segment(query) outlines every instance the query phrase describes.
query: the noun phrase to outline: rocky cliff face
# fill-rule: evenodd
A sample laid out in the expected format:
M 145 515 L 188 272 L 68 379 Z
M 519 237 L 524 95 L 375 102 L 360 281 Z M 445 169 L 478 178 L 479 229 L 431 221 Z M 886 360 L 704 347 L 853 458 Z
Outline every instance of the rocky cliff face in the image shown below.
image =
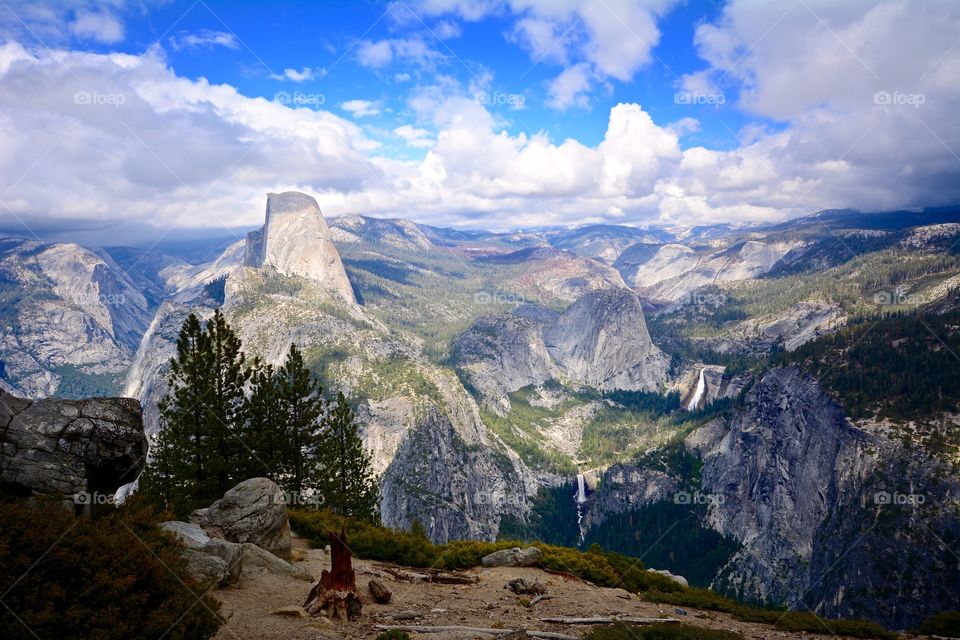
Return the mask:
M 509 412 L 511 406 L 507 394 L 529 385 L 538 385 L 557 376 L 558 370 L 546 348 L 543 338 L 543 323 L 529 317 L 513 315 L 483 317 L 477 320 L 469 330 L 457 338 L 452 347 L 451 355 L 468 383 L 491 409 L 501 414 Z
M 622 289 L 596 291 L 583 296 L 567 309 L 556 322 L 544 331 L 544 338 L 548 351 L 566 377 L 601 390 L 618 389 L 656 391 L 665 380 L 668 363 L 667 357 L 651 342 L 639 300 L 633 292 Z
M 438 408 L 430 407 L 403 440 L 382 480 L 381 518 L 390 526 L 408 528 L 417 520 L 423 524 L 432 540 L 441 541 L 469 538 L 495 540 L 502 516 L 524 516 L 528 511 L 527 479 L 519 460 L 485 436 L 478 434 L 471 443 Z
M 602 390 L 618 389 L 656 391 L 665 382 L 668 365 L 667 357 L 651 342 L 638 297 L 628 289 L 596 290 L 581 297 L 560 315 L 535 305 L 524 305 L 511 315 L 488 316 L 479 319 L 454 341 L 451 356 L 461 374 L 489 407 L 502 415 L 510 411 L 509 393 L 530 385 L 539 385 L 547 381 L 564 379 Z
M 129 398 L 96 398 L 78 401 L 46 399 L 31 401 L 0 391 L 0 486 L 5 492 L 17 495 L 52 494 L 75 496 L 82 494 L 98 494 L 103 497 L 112 496 L 120 486 L 137 477 L 145 462 L 147 450 L 139 403 Z M 90 504 L 88 500 L 78 500 L 78 504 Z
M 15 289 L 17 294 L 0 312 L 0 374 L 11 387 L 30 397 L 44 397 L 57 393 L 65 376 L 72 376 L 73 393 L 113 391 L 111 379 L 124 371 L 150 319 L 151 310 L 144 296 L 113 260 L 74 244 L 48 244 L 16 239 L 5 239 L 0 242 L 0 286 Z
M 313 197 L 297 192 L 287 192 L 279 194 L 268 194 L 265 224 L 261 229 L 250 233 L 246 241 L 245 266 L 256 268 L 273 267 L 281 274 L 289 276 L 299 276 L 319 282 L 350 302 L 354 302 L 354 295 L 339 255 L 332 241 L 330 232 Z
M 801 242 L 775 239 L 747 240 L 719 250 L 700 251 L 682 244 L 666 244 L 660 245 L 641 243 L 628 248 L 620 255 L 615 264 L 626 282 L 648 298 L 659 300 L 679 300 L 698 287 L 715 283 L 755 278 L 770 271 L 791 250 L 801 246 Z
M 713 446 L 703 451 L 702 489 L 705 493 L 722 496 L 722 504 L 715 505 L 709 516 L 713 528 L 745 545 L 730 562 L 723 578 L 724 586 L 749 598 L 798 605 L 798 597 L 808 589 L 810 578 L 808 572 L 815 534 L 837 500 L 837 481 L 834 471 L 839 460 L 849 450 L 861 447 L 863 436 L 848 425 L 840 408 L 820 390 L 815 381 L 795 369 L 769 371 L 747 396 L 747 409 L 734 417 L 725 436 Z
M 916 624 L 932 612 L 955 608 L 960 600 L 960 573 L 947 541 L 960 539 L 960 508 L 955 499 L 960 485 L 946 464 L 875 431 L 851 425 L 839 407 L 820 388 L 816 381 L 795 368 L 770 370 L 748 394 L 744 408 L 733 416 L 723 433 L 716 424 L 687 440 L 703 458 L 702 491 L 722 498 L 710 507 L 709 522 L 717 530 L 744 545 L 721 571 L 715 584 L 747 598 L 782 603 L 798 608 L 811 607 L 827 615 L 866 615 L 896 629 Z
M 813 379 L 797 368 L 770 369 L 747 393 L 742 404 L 725 417 L 716 417 L 686 437 L 684 448 L 703 462 L 696 495 L 706 511 L 700 523 L 737 542 L 738 547 L 712 580 L 714 588 L 748 600 L 778 604 L 827 616 L 869 618 L 896 630 L 916 626 L 931 613 L 960 607 L 960 570 L 955 552 L 960 536 L 960 483 L 949 461 L 904 442 L 884 425 L 866 421 L 854 425 Z M 613 465 L 603 472 L 599 490 L 591 499 L 586 526 L 600 526 L 610 515 L 672 500 L 677 489 L 692 491 L 687 483 L 698 480 L 658 461 L 656 450 L 628 463 Z M 672 554 L 695 554 L 697 549 L 671 548 Z

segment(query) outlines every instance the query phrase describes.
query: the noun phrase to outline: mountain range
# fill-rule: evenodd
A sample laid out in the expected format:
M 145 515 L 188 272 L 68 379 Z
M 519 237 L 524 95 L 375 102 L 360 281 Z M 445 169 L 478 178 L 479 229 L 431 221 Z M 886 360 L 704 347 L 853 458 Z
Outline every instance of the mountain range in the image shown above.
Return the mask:
M 825 211 L 777 225 L 666 230 L 605 225 L 499 233 L 438 228 L 403 220 L 350 215 L 326 220 L 309 194 L 268 194 L 264 226 L 238 238 L 211 260 L 133 247 L 91 247 L 10 237 L 0 239 L 0 387 L 30 398 L 120 394 L 140 399 L 149 436 L 159 429 L 157 410 L 178 330 L 189 312 L 205 318 L 221 307 L 250 353 L 278 365 L 294 341 L 328 391 L 343 391 L 354 403 L 381 487 L 381 518 L 390 527 L 409 528 L 420 521 L 433 541 L 510 535 L 575 545 L 595 541 L 744 600 L 809 609 L 828 616 L 867 617 L 897 629 L 916 624 L 932 612 L 960 608 L 960 525 L 960 302 L 960 207 L 898 212 Z

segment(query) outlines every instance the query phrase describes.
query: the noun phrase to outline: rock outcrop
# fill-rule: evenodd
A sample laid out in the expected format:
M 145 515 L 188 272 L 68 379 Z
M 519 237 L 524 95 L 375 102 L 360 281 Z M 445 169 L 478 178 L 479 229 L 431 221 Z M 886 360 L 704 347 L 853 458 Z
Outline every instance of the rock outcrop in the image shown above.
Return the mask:
M 145 463 L 147 448 L 139 402 L 128 398 L 95 398 L 83 400 L 26 400 L 0 390 L 0 480 L 6 492 L 19 495 L 50 494 L 73 496 L 78 505 L 111 498 L 119 487 L 137 477 Z
M 453 343 L 452 357 L 461 375 L 488 407 L 504 416 L 511 408 L 507 394 L 527 386 L 542 384 L 547 381 L 565 379 L 603 390 L 614 389 L 656 391 L 666 380 L 668 359 L 651 341 L 638 297 L 629 289 L 596 290 L 582 296 L 561 315 L 533 304 L 522 305 L 513 314 L 481 317 Z
M 271 267 L 283 275 L 298 276 L 317 281 L 346 300 L 355 302 L 353 291 L 338 253 L 332 241 L 330 231 L 314 198 L 300 192 L 285 192 L 280 194 L 268 193 L 265 224 L 261 229 L 248 234 L 244 264 L 249 267 L 258 268 Z
M 192 512 L 190 519 L 210 535 L 237 543 L 252 543 L 287 561 L 291 556 L 291 536 L 285 496 L 276 483 L 266 478 L 253 478 L 242 482 L 226 492 L 222 498 L 206 508 Z
M 527 567 L 534 566 L 542 557 L 542 552 L 537 547 L 530 547 L 523 549 L 516 547 L 508 549 L 503 549 L 484 556 L 481 560 L 482 567 Z
M 770 370 L 746 395 L 745 404 L 724 427 L 722 419 L 691 435 L 686 444 L 703 457 L 702 492 L 713 497 L 708 516 L 711 527 L 743 544 L 721 571 L 713 586 L 751 599 L 783 603 L 796 608 L 810 607 L 826 616 L 866 616 L 891 628 L 915 626 L 931 613 L 960 606 L 960 583 L 955 554 L 941 541 L 960 539 L 960 510 L 954 497 L 960 493 L 960 484 L 948 465 L 886 434 L 881 426 L 853 425 L 813 378 L 794 367 Z
M 549 354 L 543 340 L 543 324 L 537 320 L 515 315 L 481 317 L 454 342 L 451 354 L 465 380 L 491 408 L 501 414 L 507 414 L 511 407 L 507 394 L 527 386 L 540 384 L 556 377 L 558 371 Z
M 521 465 L 504 451 L 495 449 L 496 444 L 478 439 L 470 440 L 454 427 L 449 417 L 435 407 L 430 407 L 404 438 L 381 481 L 381 517 L 385 525 L 408 530 L 416 520 L 423 524 L 431 540 L 438 542 L 467 538 L 486 540 L 496 540 L 501 517 L 508 515 L 523 516 L 527 513 L 527 483 Z
M 213 584 L 222 587 L 237 583 L 242 577 L 264 573 L 278 574 L 309 581 L 313 579 L 308 571 L 279 558 L 266 550 L 252 543 L 237 543 L 210 535 L 197 524 L 178 521 L 169 521 L 161 524 L 162 528 L 176 535 L 183 547 L 182 553 L 187 562 L 187 568 L 191 575 L 203 584 Z
M 558 364 L 566 377 L 601 390 L 614 389 L 656 391 L 665 380 L 669 363 L 667 357 L 651 342 L 638 296 L 628 289 L 593 291 L 580 298 L 565 311 L 556 322 L 544 331 L 544 338 L 548 352 Z

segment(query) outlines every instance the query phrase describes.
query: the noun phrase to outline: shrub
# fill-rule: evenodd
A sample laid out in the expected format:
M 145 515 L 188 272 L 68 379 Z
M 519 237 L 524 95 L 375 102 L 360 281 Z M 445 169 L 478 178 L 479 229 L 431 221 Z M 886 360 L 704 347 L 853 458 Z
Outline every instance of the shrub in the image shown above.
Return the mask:
M 390 629 L 392 630 L 385 631 L 381 633 L 377 636 L 376 640 L 409 640 L 409 635 L 405 632 L 395 629 Z
M 638 626 L 619 623 L 610 626 L 595 629 L 584 636 L 583 640 L 742 640 L 743 636 L 738 633 L 728 631 L 707 629 L 686 625 L 668 624 L 655 624 L 648 626 Z
M 116 640 L 135 637 L 198 640 L 213 637 L 221 623 L 218 603 L 204 594 L 202 587 L 189 578 L 175 538 L 158 527 L 151 511 L 138 501 L 95 518 L 76 517 L 59 502 L 39 501 L 0 502 L 0 589 L 5 607 L 0 608 L 0 637 L 52 637 L 68 640 L 79 639 Z
M 946 611 L 929 616 L 920 627 L 920 632 L 929 635 L 935 635 L 949 637 L 960 637 L 960 611 Z

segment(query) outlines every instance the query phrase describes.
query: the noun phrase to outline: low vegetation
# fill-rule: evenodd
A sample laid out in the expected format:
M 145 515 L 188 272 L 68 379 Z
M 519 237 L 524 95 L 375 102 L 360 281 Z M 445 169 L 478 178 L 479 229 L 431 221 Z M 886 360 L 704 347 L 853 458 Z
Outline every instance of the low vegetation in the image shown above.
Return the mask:
M 222 623 L 216 599 L 206 595 L 207 586 L 192 581 L 173 535 L 159 529 L 154 514 L 135 499 L 119 509 L 94 517 L 77 517 L 59 501 L 23 501 L 0 503 L 0 584 L 4 606 L 0 611 L 0 638 L 58 638 L 64 640 L 124 640 L 135 637 L 180 640 L 201 640 L 213 637 Z
M 845 620 L 827 620 L 806 612 L 792 612 L 754 607 L 722 596 L 710 590 L 684 587 L 664 576 L 646 570 L 641 560 L 617 553 L 605 551 L 595 544 L 585 551 L 539 543 L 534 543 L 544 554 L 538 565 L 544 569 L 566 573 L 602 587 L 621 588 L 640 595 L 646 601 L 724 612 L 742 621 L 769 624 L 781 630 L 888 640 L 895 640 L 896 636 L 872 622 Z M 352 551 L 361 558 L 415 567 L 429 567 L 447 570 L 465 569 L 478 566 L 482 557 L 497 550 L 517 546 L 515 541 L 482 542 L 478 541 L 455 541 L 444 544 L 434 544 L 428 540 L 422 526 L 415 525 L 411 531 L 398 531 L 326 511 L 293 510 L 290 514 L 292 527 L 314 545 L 321 547 L 327 545 L 330 531 L 345 531 Z
M 729 631 L 708 629 L 686 625 L 668 624 L 655 624 L 648 626 L 641 626 L 618 623 L 610 626 L 594 629 L 584 636 L 583 640 L 743 640 L 743 635 Z
M 932 615 L 923 622 L 919 630 L 921 634 L 940 636 L 950 638 L 960 638 L 960 611 L 947 611 Z

